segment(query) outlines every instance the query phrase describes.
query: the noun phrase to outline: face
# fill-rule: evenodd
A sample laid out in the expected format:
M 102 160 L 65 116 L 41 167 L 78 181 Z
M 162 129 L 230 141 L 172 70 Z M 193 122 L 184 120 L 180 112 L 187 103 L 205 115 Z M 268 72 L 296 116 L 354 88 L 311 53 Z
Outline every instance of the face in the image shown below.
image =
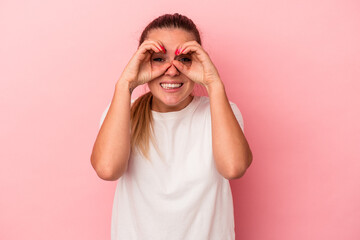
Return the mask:
M 148 83 L 149 88 L 153 95 L 152 110 L 162 112 L 178 111 L 186 107 L 192 100 L 193 96 L 189 95 L 192 93 L 195 83 L 180 72 L 177 69 L 172 63 L 173 59 L 180 61 L 184 64 L 190 66 L 191 64 L 191 55 L 175 55 L 175 51 L 179 48 L 180 45 L 188 41 L 196 40 L 192 33 L 181 29 L 167 29 L 154 29 L 149 32 L 147 39 L 157 41 L 162 43 L 166 50 L 166 53 L 154 53 L 151 57 L 152 68 L 159 68 L 162 64 L 171 63 L 171 66 L 166 70 L 164 74 Z

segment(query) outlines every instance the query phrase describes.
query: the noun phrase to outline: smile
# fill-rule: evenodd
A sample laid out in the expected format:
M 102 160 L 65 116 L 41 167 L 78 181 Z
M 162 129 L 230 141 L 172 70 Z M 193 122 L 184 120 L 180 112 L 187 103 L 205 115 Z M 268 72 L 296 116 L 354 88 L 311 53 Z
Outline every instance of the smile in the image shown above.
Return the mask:
M 160 84 L 162 88 L 167 89 L 175 89 L 179 88 L 184 84 L 182 83 L 162 83 Z

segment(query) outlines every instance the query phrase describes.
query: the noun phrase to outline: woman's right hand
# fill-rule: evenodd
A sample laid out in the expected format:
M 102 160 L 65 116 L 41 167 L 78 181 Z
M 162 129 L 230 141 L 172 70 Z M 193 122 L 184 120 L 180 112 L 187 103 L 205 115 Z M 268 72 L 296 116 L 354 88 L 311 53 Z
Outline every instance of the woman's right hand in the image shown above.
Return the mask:
M 138 86 L 146 83 L 162 75 L 171 65 L 170 63 L 164 64 L 159 68 L 153 69 L 151 65 L 151 57 L 153 53 L 157 53 L 161 52 L 165 53 L 166 51 L 161 42 L 154 41 L 150 40 L 145 40 L 139 47 L 125 68 L 118 82 L 124 83 L 124 82 L 128 84 L 130 92 Z

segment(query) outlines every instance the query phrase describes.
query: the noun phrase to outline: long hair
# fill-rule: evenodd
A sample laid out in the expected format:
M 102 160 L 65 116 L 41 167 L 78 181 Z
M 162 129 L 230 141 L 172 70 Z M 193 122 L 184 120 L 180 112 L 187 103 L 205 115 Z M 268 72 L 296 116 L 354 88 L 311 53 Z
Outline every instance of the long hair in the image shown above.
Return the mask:
M 155 144 L 154 136 L 152 130 L 152 123 L 153 121 L 151 111 L 151 107 L 153 95 L 150 91 L 137 99 L 133 104 L 131 108 L 131 147 L 133 151 L 137 147 L 145 158 L 149 159 L 149 146 L 150 140 Z M 139 41 L 139 47 L 146 39 L 149 32 L 154 29 L 170 28 L 176 28 L 185 30 L 191 33 L 195 36 L 196 41 L 201 45 L 201 40 L 199 32 L 196 26 L 190 18 L 180 14 L 177 13 L 173 14 L 165 14 L 155 19 L 146 26 L 141 35 Z

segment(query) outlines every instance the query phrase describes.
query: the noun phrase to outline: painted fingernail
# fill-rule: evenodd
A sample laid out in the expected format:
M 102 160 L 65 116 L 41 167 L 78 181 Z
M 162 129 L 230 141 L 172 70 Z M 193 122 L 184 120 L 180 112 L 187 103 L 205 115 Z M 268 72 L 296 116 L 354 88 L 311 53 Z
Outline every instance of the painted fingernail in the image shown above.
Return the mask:
M 178 55 L 178 51 L 180 50 L 176 49 L 175 54 L 176 55 Z
M 162 45 L 161 48 L 162 49 L 165 54 L 166 52 L 166 50 Z

